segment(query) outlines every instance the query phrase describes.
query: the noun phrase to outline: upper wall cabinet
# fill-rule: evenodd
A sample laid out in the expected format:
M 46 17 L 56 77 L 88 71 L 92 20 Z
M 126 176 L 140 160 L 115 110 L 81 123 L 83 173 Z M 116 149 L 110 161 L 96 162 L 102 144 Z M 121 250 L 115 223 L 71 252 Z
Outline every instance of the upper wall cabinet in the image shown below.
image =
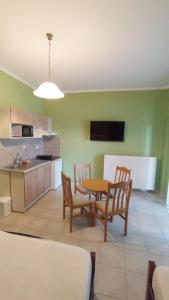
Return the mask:
M 10 112 L 11 110 L 11 123 L 20 124 L 21 124 L 33 125 L 34 117 L 33 119 L 34 114 L 31 112 L 25 111 L 21 109 L 15 107 L 11 107 Z
M 8 108 L 10 107 L 0 107 L 0 120 L 1 124 L 0 129 L 0 138 L 10 138 L 12 137 L 11 130 L 11 124 L 20 124 L 33 125 L 34 129 L 34 137 L 42 137 L 42 131 L 51 131 L 52 129 L 52 118 L 43 116 L 36 113 L 25 111 L 19 108 L 14 107 Z
M 0 129 L 0 138 L 11 138 L 11 132 L 10 115 L 10 109 L 5 107 L 1 107 L 0 110 L 0 124 L 1 122 Z

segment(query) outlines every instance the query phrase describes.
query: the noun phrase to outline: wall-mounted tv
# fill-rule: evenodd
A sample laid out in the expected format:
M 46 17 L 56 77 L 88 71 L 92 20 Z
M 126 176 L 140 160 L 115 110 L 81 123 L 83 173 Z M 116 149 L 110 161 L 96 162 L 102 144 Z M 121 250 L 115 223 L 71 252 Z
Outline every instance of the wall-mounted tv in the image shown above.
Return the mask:
M 113 141 L 120 142 L 124 141 L 124 136 L 125 122 L 123 121 L 90 121 L 90 140 L 93 141 Z

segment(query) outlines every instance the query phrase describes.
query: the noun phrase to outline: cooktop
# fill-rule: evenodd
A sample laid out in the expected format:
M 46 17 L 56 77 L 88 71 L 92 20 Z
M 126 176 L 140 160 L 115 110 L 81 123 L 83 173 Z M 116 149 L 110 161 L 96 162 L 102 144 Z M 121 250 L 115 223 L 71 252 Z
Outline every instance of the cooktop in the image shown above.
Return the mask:
M 45 160 L 52 160 L 50 161 L 55 160 L 59 158 L 60 158 L 60 156 L 56 156 L 48 154 L 44 154 L 36 156 L 36 159 Z

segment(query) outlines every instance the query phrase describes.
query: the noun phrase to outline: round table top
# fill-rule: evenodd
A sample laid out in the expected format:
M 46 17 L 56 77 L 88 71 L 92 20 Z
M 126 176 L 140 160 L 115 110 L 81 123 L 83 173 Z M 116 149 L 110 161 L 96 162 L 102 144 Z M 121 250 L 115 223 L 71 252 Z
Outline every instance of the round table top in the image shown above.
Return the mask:
M 87 189 L 93 192 L 99 193 L 104 192 L 106 192 L 108 188 L 109 181 L 101 179 L 96 178 L 92 178 L 90 179 L 85 180 L 82 182 L 82 186 Z

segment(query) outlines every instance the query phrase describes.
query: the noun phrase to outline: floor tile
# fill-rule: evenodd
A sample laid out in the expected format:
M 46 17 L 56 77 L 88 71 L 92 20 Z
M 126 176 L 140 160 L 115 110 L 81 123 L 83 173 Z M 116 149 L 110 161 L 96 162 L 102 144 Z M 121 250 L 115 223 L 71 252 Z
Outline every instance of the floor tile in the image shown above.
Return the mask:
M 96 227 L 90 227 L 87 218 L 77 218 L 73 220 L 73 232 L 69 233 L 69 218 L 70 212 L 68 208 L 66 211 L 66 217 L 63 221 L 62 202 L 62 189 L 58 191 L 52 191 L 48 193 L 34 205 L 24 213 L 18 213 L 14 212 L 5 218 L 0 218 L 0 230 L 14 231 L 32 235 L 81 247 L 87 250 L 96 252 L 95 296 L 94 300 L 142 300 L 145 296 L 145 283 L 147 272 L 148 260 L 153 260 L 158 265 L 169 265 L 169 216 L 160 195 L 156 193 L 137 191 L 133 191 L 129 211 L 128 235 L 123 237 L 124 223 L 120 217 L 115 217 L 112 223 L 108 222 L 108 242 L 104 243 L 104 235 L 102 226 L 98 221 Z
M 77 238 L 78 239 L 69 237 L 65 237 L 61 235 L 60 234 L 58 241 L 62 243 L 67 244 L 73 245 L 81 247 L 81 245 L 79 243 L 79 239 Z M 82 246 L 82 248 L 86 248 L 84 247 Z
M 169 256 L 169 244 L 165 239 L 151 238 L 146 238 L 146 243 L 149 253 L 152 253 L 163 256 Z
M 99 226 L 95 227 L 84 227 L 81 232 L 81 239 L 88 241 L 97 242 L 103 242 L 104 240 L 103 232 L 103 228 Z
M 164 238 L 164 236 L 161 230 L 158 225 L 154 224 L 150 225 L 152 224 L 141 224 L 141 228 L 144 236 L 147 237 L 153 237 L 160 238 Z
M 32 223 L 33 217 L 25 215 L 26 214 L 19 214 L 9 223 L 12 225 L 17 225 L 23 227 L 27 226 L 31 221 Z
M 127 271 L 127 299 L 130 300 L 143 300 L 145 299 L 146 281 L 146 277 L 144 274 L 135 272 L 131 272 Z
M 147 252 L 147 248 L 145 238 L 143 236 L 139 236 L 136 234 L 129 234 L 123 238 L 124 242 L 124 248 L 133 250 L 137 250 L 145 252 Z
M 94 300 L 119 300 L 119 298 L 107 296 L 104 295 L 99 293 L 100 294 L 96 293 L 94 296 Z
M 103 244 L 100 250 L 100 254 L 98 258 L 98 263 L 99 263 L 110 266 L 122 269 L 124 269 L 124 250 L 123 248 L 115 247 L 110 243 L 107 243 Z
M 65 223 L 63 223 L 51 220 L 52 221 L 49 221 L 44 229 L 44 232 L 47 233 L 57 234 L 61 234 L 65 228 L 66 224 L 65 226 Z
M 42 218 L 36 217 L 35 216 L 32 220 L 25 228 L 27 228 L 35 230 L 40 231 L 44 230 L 47 225 L 49 222 L 50 221 Z
M 113 268 L 111 266 L 103 265 L 99 265 L 98 272 L 98 276 L 96 281 L 95 290 L 96 294 L 99 293 L 104 295 L 109 296 L 116 298 L 118 298 L 120 300 L 126 300 L 127 298 L 127 287 L 126 280 L 125 271 L 121 269 Z
M 127 271 L 131 271 L 135 272 L 144 273 L 144 275 L 147 271 L 147 267 L 149 256 L 148 258 L 148 253 L 141 252 L 141 251 L 125 249 L 125 267 Z
M 36 215 L 33 216 L 38 216 L 40 218 L 46 219 L 50 220 L 51 219 L 56 215 L 56 211 L 46 209 L 42 208 L 38 207 L 40 208 L 36 208 Z

